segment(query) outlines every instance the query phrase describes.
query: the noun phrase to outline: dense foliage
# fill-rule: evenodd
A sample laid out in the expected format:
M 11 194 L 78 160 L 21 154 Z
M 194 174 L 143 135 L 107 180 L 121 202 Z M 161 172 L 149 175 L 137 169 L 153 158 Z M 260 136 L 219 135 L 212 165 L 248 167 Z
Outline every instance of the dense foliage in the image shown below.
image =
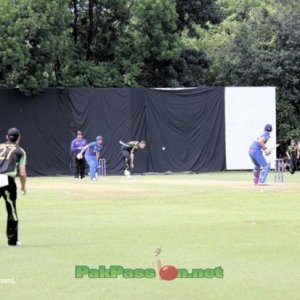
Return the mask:
M 300 138 L 300 98 L 299 94 L 300 84 L 300 3 L 296 0 L 111 0 L 0 0 L 0 85 L 4 87 L 14 87 L 27 94 L 37 93 L 48 87 L 69 86 L 121 87 L 126 86 L 164 87 L 212 85 L 251 86 L 277 86 L 277 124 L 279 139 Z

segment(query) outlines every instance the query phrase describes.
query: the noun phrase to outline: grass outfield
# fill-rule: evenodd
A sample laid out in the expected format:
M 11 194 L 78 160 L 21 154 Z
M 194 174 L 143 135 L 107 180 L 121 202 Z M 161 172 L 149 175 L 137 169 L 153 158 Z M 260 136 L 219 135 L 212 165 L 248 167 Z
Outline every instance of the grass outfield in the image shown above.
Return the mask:
M 71 178 L 28 178 L 28 196 L 19 196 L 18 205 L 21 248 L 7 248 L 5 235 L 6 217 L 4 201 L 0 201 L 0 298 L 12 299 L 173 299 L 299 299 L 300 263 L 300 172 L 293 175 L 285 173 L 285 184 L 273 184 L 273 173 L 269 178 L 270 186 L 260 187 L 252 186 L 250 172 L 227 172 L 193 175 L 175 175 L 133 176 L 130 180 L 123 177 L 106 177 L 97 182 L 75 181 Z M 149 279 L 105 279 L 75 278 L 75 265 L 84 265 L 97 269 L 99 265 L 119 265 L 129 268 L 151 268 L 155 249 L 161 246 L 162 251 L 159 257 L 163 265 L 172 265 L 190 270 L 194 268 L 214 268 L 220 266 L 224 269 L 224 279 L 188 279 L 178 278 L 172 281 Z M 13 279 L 14 283 L 4 284 L 2 279 Z

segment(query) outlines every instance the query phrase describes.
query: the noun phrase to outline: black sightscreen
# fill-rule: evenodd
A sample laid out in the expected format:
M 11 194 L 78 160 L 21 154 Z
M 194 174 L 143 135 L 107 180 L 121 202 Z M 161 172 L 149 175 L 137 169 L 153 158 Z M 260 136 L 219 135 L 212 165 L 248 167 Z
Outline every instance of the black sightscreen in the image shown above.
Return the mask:
M 147 148 L 136 154 L 135 173 L 148 172 L 177 172 L 190 171 L 195 172 L 218 171 L 225 169 L 225 133 L 224 88 L 203 88 L 179 90 L 160 90 L 140 88 L 71 88 L 69 89 L 49 89 L 42 94 L 32 97 L 27 97 L 12 89 L 0 89 L 0 138 L 4 142 L 6 132 L 9 127 L 16 127 L 20 129 L 22 135 L 21 146 L 26 150 L 28 157 L 28 174 L 33 175 L 43 175 L 70 174 L 70 144 L 76 130 L 82 130 L 88 142 L 94 141 L 97 135 L 102 135 L 104 139 L 104 147 L 103 156 L 107 161 L 107 174 L 121 174 L 123 167 L 119 141 L 139 140 L 143 139 L 147 141 Z

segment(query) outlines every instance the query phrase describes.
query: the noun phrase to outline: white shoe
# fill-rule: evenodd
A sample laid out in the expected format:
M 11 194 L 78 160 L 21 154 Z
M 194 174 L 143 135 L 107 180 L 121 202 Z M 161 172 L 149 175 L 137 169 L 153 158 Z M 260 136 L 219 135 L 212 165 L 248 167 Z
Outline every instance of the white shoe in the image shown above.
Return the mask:
M 16 245 L 8 245 L 8 247 L 20 247 L 21 246 L 21 242 L 19 240 L 18 242 L 17 240 Z
M 131 174 L 129 170 L 125 170 L 124 173 L 125 176 L 130 176 Z

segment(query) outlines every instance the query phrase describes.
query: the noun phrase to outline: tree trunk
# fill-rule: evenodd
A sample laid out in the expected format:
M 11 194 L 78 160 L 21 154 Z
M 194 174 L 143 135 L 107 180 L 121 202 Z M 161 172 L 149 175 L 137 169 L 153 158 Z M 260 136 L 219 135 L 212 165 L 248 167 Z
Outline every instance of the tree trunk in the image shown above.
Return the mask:
M 93 0 L 89 0 L 89 5 L 88 9 L 89 15 L 89 25 L 88 29 L 87 44 L 87 57 L 88 59 L 92 57 L 91 44 L 92 46 L 93 36 L 93 29 L 94 25 L 93 14 Z
M 78 19 L 78 15 L 77 0 L 73 0 L 74 17 L 73 32 L 74 43 L 76 44 L 78 40 L 78 30 L 77 25 Z

